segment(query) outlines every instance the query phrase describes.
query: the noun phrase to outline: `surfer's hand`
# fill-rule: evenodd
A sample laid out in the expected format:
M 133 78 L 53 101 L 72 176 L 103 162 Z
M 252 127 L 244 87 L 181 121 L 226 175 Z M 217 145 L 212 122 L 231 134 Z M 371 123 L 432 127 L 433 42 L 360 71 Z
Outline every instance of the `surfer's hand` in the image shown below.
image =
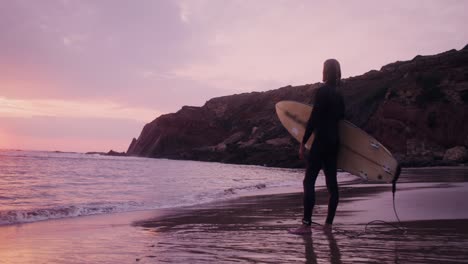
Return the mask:
M 300 144 L 299 155 L 299 157 L 301 160 L 304 159 L 304 144 Z

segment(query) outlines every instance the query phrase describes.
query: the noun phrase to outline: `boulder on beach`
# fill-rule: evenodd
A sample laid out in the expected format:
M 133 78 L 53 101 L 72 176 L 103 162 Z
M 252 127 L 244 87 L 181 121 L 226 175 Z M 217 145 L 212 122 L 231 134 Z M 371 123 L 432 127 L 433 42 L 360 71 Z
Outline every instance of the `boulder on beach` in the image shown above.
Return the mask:
M 446 151 L 443 159 L 449 161 L 451 161 L 460 162 L 460 163 L 468 161 L 468 151 L 466 147 L 462 146 L 458 146 L 449 149 Z

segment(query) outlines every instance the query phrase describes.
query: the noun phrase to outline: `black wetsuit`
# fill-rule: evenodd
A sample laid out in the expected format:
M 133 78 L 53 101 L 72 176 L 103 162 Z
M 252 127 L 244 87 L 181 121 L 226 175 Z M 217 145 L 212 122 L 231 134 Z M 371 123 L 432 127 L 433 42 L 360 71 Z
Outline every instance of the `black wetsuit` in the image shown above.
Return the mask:
M 333 85 L 324 85 L 318 89 L 315 97 L 314 108 L 308 122 L 302 143 L 305 144 L 313 132 L 315 133 L 315 138 L 308 156 L 306 174 L 303 182 L 304 192 L 304 214 L 303 223 L 307 225 L 311 224 L 312 211 L 315 204 L 315 184 L 319 171 L 323 169 L 326 179 L 327 188 L 330 196 L 328 207 L 328 214 L 325 222 L 332 225 L 338 203 L 339 197 L 337 179 L 337 161 L 339 141 L 339 128 L 338 126 L 339 120 L 344 119 L 344 101 L 341 95 Z

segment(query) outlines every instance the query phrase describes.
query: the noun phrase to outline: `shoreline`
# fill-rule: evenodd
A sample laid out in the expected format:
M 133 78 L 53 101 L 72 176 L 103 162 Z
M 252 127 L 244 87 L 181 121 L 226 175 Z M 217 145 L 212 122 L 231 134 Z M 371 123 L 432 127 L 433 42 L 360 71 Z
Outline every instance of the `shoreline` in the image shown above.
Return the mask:
M 146 159 L 159 159 L 179 161 L 211 162 L 216 163 L 235 165 L 255 166 L 259 166 L 272 168 L 285 169 L 304 169 L 305 164 L 300 163 L 300 166 L 267 166 L 264 164 L 242 163 L 234 162 L 226 162 L 214 160 L 203 160 L 187 159 L 175 158 L 171 156 L 163 157 L 152 157 L 127 154 L 125 152 L 121 152 L 113 151 L 113 153 L 109 154 L 112 150 L 107 152 L 99 151 L 77 152 L 70 151 L 50 150 L 34 150 L 12 149 L 0 149 L 0 151 L 14 151 L 21 152 L 25 151 L 38 152 L 48 152 L 55 153 L 74 154 L 97 155 L 103 156 L 118 157 L 148 158 Z M 403 169 L 435 168 L 459 168 L 468 167 L 468 162 L 461 163 L 450 161 L 439 160 L 434 162 L 426 162 L 416 163 L 412 166 L 408 166 L 407 164 L 414 164 L 410 162 L 399 162 Z M 291 161 L 291 164 L 298 164 L 298 161 Z
M 468 253 L 464 251 L 468 245 L 468 209 L 466 205 L 459 214 L 449 214 L 451 200 L 452 188 L 462 188 L 455 194 L 464 198 L 464 193 L 468 188 L 468 183 L 459 183 L 454 186 L 438 183 L 405 183 L 396 195 L 397 207 L 405 232 L 390 225 L 397 225 L 392 206 L 391 187 L 378 185 L 354 185 L 345 187 L 340 190 L 341 198 L 336 217 L 333 231 L 329 233 L 314 225 L 312 236 L 299 236 L 288 234 L 288 229 L 299 225 L 302 214 L 301 193 L 247 197 L 243 197 L 228 203 L 222 203 L 190 209 L 160 218 L 135 222 L 134 225 L 164 237 L 163 242 L 155 245 L 156 260 L 174 262 L 222 262 L 239 261 L 277 263 L 302 261 L 308 263 L 314 263 L 327 260 L 333 263 L 362 262 L 392 263 L 396 260 L 406 263 L 456 263 L 461 259 L 466 259 Z M 421 207 L 417 208 L 406 204 L 416 197 L 423 197 L 415 203 L 430 197 L 435 190 L 442 190 L 439 196 L 444 203 L 435 204 L 429 199 L 427 205 L 432 205 L 433 211 L 426 214 L 428 208 Z M 317 193 L 317 203 L 314 213 L 314 221 L 323 223 L 326 216 L 327 192 L 323 190 Z M 389 222 L 369 225 L 375 219 Z M 453 240 L 458 242 L 446 243 Z
M 220 160 L 205 160 L 185 159 L 175 158 L 171 156 L 163 157 L 154 157 L 133 155 L 129 154 L 126 154 L 122 157 L 132 157 L 154 159 L 163 159 L 181 161 L 209 162 L 234 165 L 259 166 L 267 167 L 271 168 L 288 169 L 299 169 L 304 168 L 305 165 L 306 164 L 299 160 L 289 162 L 297 166 L 271 166 L 264 164 L 251 163 L 233 162 L 224 162 Z M 415 162 L 400 162 L 401 167 L 405 169 L 428 168 L 449 168 L 468 167 L 468 162 L 461 163 L 450 161 L 437 161 L 435 162 L 423 162 L 419 163 Z M 102 156 L 114 156 L 112 155 L 102 154 Z
M 241 199 L 245 197 L 271 195 L 294 194 L 301 194 L 302 190 L 291 187 L 286 187 L 276 186 L 267 188 L 259 188 L 247 193 L 233 193 L 233 196 L 211 201 L 186 205 L 172 207 L 150 208 L 144 208 L 127 211 L 118 211 L 107 213 L 101 213 L 86 215 L 60 217 L 56 218 L 44 219 L 34 221 L 13 223 L 9 224 L 1 224 L 0 227 L 15 226 L 25 225 L 45 222 L 49 221 L 72 220 L 76 218 L 91 217 L 103 217 L 124 214 L 138 214 L 147 212 L 174 211 L 195 209 L 199 207 L 209 206 L 213 204 L 228 202 L 232 200 Z M 462 166 L 454 167 L 431 167 L 409 168 L 403 168 L 402 173 L 397 183 L 397 190 L 403 183 L 428 183 L 445 182 L 447 183 L 468 182 L 468 167 Z M 375 186 L 379 188 L 385 186 L 391 186 L 390 183 L 385 183 L 363 182 L 357 175 L 354 179 L 343 181 L 338 180 L 341 187 L 354 186 Z M 436 170 L 446 171 L 450 169 L 443 179 L 440 178 L 439 171 L 433 171 Z M 316 190 L 324 189 L 326 186 L 317 185 Z M 424 176 L 420 175 L 416 177 L 412 177 L 415 172 L 419 174 L 424 174 Z M 256 165 L 240 165 L 243 166 L 258 166 Z M 232 189 L 227 189 L 224 191 L 229 191 Z M 323 177 L 322 173 L 319 177 Z
M 370 262 L 389 263 L 457 263 L 468 258 L 468 206 L 465 202 L 468 189 L 468 176 L 465 172 L 433 181 L 435 175 L 441 175 L 439 170 L 428 176 L 424 170 L 419 176 L 411 173 L 404 174 L 396 194 L 396 207 L 406 233 L 389 225 L 376 223 L 368 226 L 366 231 L 366 225 L 373 220 L 382 220 L 396 225 L 390 184 L 358 184 L 340 185 L 340 199 L 333 231 L 325 232 L 318 226 L 313 226 L 313 233 L 310 237 L 287 234 L 288 229 L 299 225 L 302 214 L 302 193 L 267 194 L 242 197 L 181 208 L 153 210 L 69 218 L 0 227 L 0 260 L 10 263 L 150 263 L 160 262 L 183 263 L 218 263 L 241 262 L 285 263 L 298 262 L 366 263 Z M 326 214 L 327 192 L 321 188 L 317 193 L 317 205 L 314 211 L 314 222 L 324 223 Z

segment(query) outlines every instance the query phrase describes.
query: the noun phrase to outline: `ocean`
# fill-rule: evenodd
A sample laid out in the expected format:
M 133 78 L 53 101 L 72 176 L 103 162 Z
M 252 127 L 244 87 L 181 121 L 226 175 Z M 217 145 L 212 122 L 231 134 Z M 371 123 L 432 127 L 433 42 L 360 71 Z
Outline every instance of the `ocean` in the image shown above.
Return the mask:
M 166 208 L 174 208 L 206 203 L 266 192 L 270 193 L 293 192 L 302 190 L 303 169 L 286 169 L 258 166 L 225 164 L 221 163 L 126 157 L 103 156 L 96 154 L 45 152 L 40 151 L 0 150 L 0 225 L 7 225 L 81 216 Z M 355 180 L 357 177 L 341 172 L 338 178 L 340 182 Z M 324 186 L 324 176 L 318 176 L 317 187 Z

